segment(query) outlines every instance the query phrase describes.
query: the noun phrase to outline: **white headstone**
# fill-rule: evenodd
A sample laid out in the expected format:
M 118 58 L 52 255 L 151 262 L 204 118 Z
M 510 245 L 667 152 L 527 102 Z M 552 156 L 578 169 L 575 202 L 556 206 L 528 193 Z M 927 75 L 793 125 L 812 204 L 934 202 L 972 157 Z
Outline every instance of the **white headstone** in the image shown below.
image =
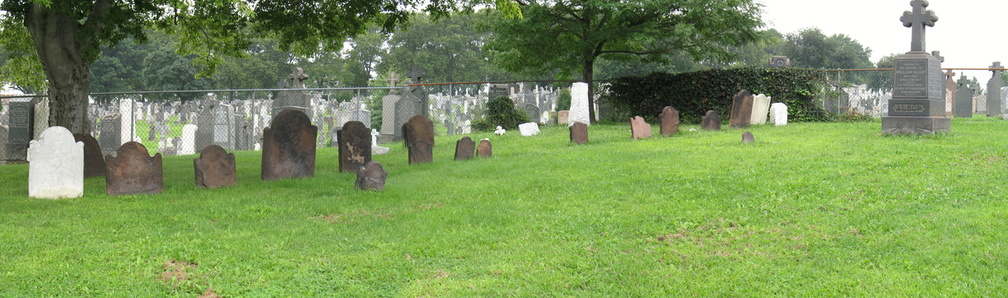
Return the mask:
M 581 122 L 587 124 L 591 123 L 590 118 L 588 100 L 588 87 L 587 83 L 579 82 L 578 83 L 574 83 L 571 89 L 571 105 L 568 116 L 568 120 L 569 126 L 576 122 Z
M 372 150 L 372 155 L 380 155 L 385 154 L 390 150 L 388 147 L 384 147 L 378 146 L 377 138 L 380 134 L 377 130 L 373 129 L 372 130 L 372 145 L 371 152 Z
M 195 141 L 196 131 L 198 127 L 193 124 L 185 124 L 182 129 L 182 134 L 181 145 L 178 149 L 178 155 L 186 155 L 195 154 Z
M 787 124 L 787 120 L 788 114 L 786 105 L 783 103 L 773 103 L 770 108 L 770 121 L 776 126 L 782 126 Z
M 540 132 L 539 128 L 537 123 L 531 122 L 527 123 L 524 123 L 519 125 L 520 134 L 523 136 L 530 136 L 539 134 Z
M 132 99 L 120 99 L 119 103 L 120 125 L 120 145 L 121 145 L 134 140 L 133 126 L 134 122 L 133 103 Z
M 84 169 L 83 142 L 76 142 L 72 134 L 68 129 L 58 126 L 53 126 L 44 130 L 39 139 L 31 141 L 29 147 L 29 155 L 31 159 L 29 165 L 28 191 L 30 197 L 52 199 L 81 197 L 83 193 L 83 175 Z
M 763 94 L 759 94 L 754 96 L 753 103 L 753 109 L 751 114 L 750 125 L 762 125 L 766 124 L 770 105 L 771 98 Z

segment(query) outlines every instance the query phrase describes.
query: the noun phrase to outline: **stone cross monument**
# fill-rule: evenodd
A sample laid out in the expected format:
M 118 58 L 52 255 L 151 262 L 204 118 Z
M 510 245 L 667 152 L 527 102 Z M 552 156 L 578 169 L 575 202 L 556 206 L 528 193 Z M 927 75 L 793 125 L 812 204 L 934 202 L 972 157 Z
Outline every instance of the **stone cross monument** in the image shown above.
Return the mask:
M 895 63 L 893 95 L 888 107 L 888 114 L 882 118 L 882 134 L 902 134 L 913 135 L 946 132 L 951 129 L 951 119 L 946 115 L 944 91 L 946 78 L 941 69 L 941 60 L 925 51 L 925 28 L 934 25 L 938 18 L 931 10 L 925 10 L 929 3 L 924 0 L 912 0 L 913 11 L 906 11 L 900 19 L 905 27 L 912 27 L 911 51 L 896 58 Z

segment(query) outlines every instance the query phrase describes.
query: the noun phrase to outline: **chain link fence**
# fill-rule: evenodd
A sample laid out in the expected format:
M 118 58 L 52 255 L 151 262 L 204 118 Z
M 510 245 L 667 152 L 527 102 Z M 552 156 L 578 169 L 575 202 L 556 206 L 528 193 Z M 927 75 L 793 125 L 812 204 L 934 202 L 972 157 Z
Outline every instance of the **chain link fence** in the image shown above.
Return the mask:
M 823 92 L 822 101 L 823 106 L 828 112 L 840 115 L 867 116 L 878 118 L 884 116 L 887 112 L 889 101 L 892 97 L 893 79 L 893 68 L 883 69 L 828 70 L 830 89 Z M 946 115 L 952 115 L 955 99 L 955 91 L 961 88 L 973 88 L 973 113 L 986 113 L 986 97 L 985 90 L 986 84 L 979 83 L 982 79 L 985 83 L 989 78 L 991 73 L 985 68 L 945 68 L 946 79 L 945 83 Z

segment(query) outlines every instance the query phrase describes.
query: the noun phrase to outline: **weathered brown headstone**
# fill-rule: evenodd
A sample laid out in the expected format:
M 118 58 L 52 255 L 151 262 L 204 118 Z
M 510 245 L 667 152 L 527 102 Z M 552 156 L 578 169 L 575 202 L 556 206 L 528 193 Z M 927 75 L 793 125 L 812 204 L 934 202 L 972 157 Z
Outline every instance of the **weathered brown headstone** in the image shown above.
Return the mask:
M 754 137 L 752 133 L 748 131 L 747 131 L 742 134 L 742 142 L 745 143 L 753 143 L 754 141 Z
M 403 136 L 405 144 L 408 149 L 408 155 L 409 164 L 425 163 L 433 161 L 433 150 L 434 144 L 433 123 L 422 115 L 417 115 L 412 117 L 409 121 L 402 126 Z
M 475 143 L 470 137 L 467 136 L 457 141 L 455 155 L 454 159 L 457 161 L 470 159 L 474 157 Z
M 339 168 L 340 172 L 356 172 L 366 163 L 371 161 L 372 157 L 371 149 L 372 145 L 371 131 L 366 125 L 359 121 L 350 121 L 345 123 L 341 129 L 337 131 L 337 142 L 339 150 Z
M 705 130 L 720 130 L 722 119 L 715 110 L 708 110 L 704 116 L 701 121 L 701 128 Z
M 667 106 L 663 108 L 662 112 L 659 117 L 660 119 L 660 132 L 663 136 L 667 137 L 673 134 L 679 134 L 679 127 L 680 121 L 679 112 L 675 109 L 670 106 Z
M 88 134 L 73 134 L 75 141 L 84 143 L 84 178 L 93 177 L 105 176 L 106 172 L 106 163 L 102 154 L 100 146 L 95 138 Z
M 118 149 L 116 158 L 108 154 L 105 159 L 106 165 L 106 186 L 107 194 L 111 196 L 134 194 L 152 194 L 161 193 L 164 187 L 163 178 L 162 157 L 159 152 L 152 157 L 148 155 L 147 149 L 140 143 L 131 141 L 124 144 Z
M 570 142 L 577 144 L 583 144 L 588 142 L 588 128 L 587 124 L 580 122 L 576 122 L 569 126 L 570 136 Z
M 482 139 L 476 149 L 477 155 L 481 158 L 487 158 L 492 157 L 492 146 L 489 140 L 487 139 Z
M 232 186 L 236 184 L 236 165 L 234 153 L 229 153 L 222 147 L 218 145 L 209 145 L 202 150 L 199 158 L 194 159 L 195 183 L 197 187 L 213 189 L 224 186 Z
M 375 161 L 369 161 L 359 168 L 357 174 L 357 178 L 355 182 L 355 187 L 361 190 L 384 190 L 387 173 L 381 164 Z
M 294 109 L 288 109 L 281 112 L 271 121 L 271 126 L 264 129 L 263 136 L 261 176 L 261 180 L 273 180 L 304 177 L 310 177 L 314 175 L 316 152 L 316 145 L 317 127 L 312 125 L 308 117 L 304 112 Z
M 633 139 L 650 138 L 652 134 L 651 127 L 641 116 L 636 116 L 630 119 L 631 133 Z
M 748 91 L 744 89 L 734 96 L 729 123 L 730 127 L 735 128 L 744 128 L 750 125 L 753 103 L 753 95 Z

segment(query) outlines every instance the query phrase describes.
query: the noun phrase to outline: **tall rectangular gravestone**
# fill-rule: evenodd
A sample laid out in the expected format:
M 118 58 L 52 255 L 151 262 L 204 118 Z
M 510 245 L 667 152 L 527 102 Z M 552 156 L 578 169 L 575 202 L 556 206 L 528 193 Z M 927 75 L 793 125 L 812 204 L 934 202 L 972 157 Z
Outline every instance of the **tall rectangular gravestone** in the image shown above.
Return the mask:
M 1002 117 L 1005 109 L 1001 92 L 1001 87 L 1003 87 L 1003 81 L 1000 69 L 1004 67 L 999 62 L 995 62 L 990 67 L 990 69 L 993 73 L 992 78 L 987 82 L 986 105 L 987 109 L 986 110 L 987 115 L 993 117 Z
M 26 161 L 26 156 L 29 143 L 33 138 L 34 115 L 32 102 L 27 100 L 11 100 L 8 105 L 9 111 L 9 122 L 6 149 L 6 159 L 12 161 Z
M 973 96 L 974 90 L 970 85 L 971 81 L 963 74 L 957 82 L 958 86 L 955 95 L 955 99 L 954 116 L 956 117 L 965 118 L 972 117 L 973 111 Z
M 901 20 L 905 26 L 913 28 L 911 47 L 911 51 L 896 58 L 895 63 L 893 96 L 888 105 L 889 113 L 882 118 L 882 134 L 900 134 L 913 135 L 946 132 L 951 129 L 951 119 L 946 116 L 944 92 L 945 76 L 940 67 L 941 62 L 935 57 L 925 51 L 925 41 L 924 34 L 926 26 L 933 26 L 937 19 L 933 12 L 925 9 L 929 2 L 921 0 L 911 1 L 913 11 L 904 12 Z

